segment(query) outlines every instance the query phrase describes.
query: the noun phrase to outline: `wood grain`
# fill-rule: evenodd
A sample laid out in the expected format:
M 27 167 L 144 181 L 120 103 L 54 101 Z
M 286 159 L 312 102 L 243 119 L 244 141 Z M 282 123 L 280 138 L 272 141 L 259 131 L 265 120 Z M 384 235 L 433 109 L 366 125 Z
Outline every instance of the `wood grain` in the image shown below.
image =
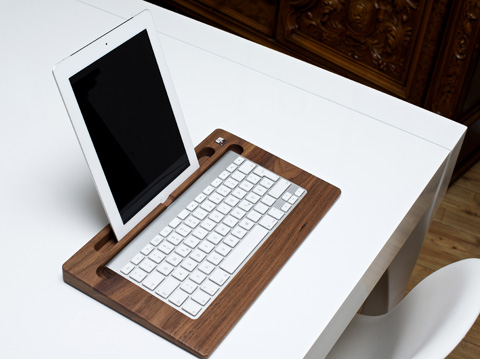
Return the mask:
M 195 149 L 202 166 L 178 189 L 171 195 L 166 203 L 159 206 L 121 241 L 115 242 L 111 228 L 107 226 L 63 265 L 64 281 L 136 322 L 197 356 L 204 358 L 209 356 L 241 317 L 340 195 L 339 189 L 311 175 L 259 148 L 223 130 L 216 130 Z M 104 267 L 120 251 L 194 181 L 224 154 L 229 149 L 234 151 L 305 188 L 308 192 L 302 200 L 251 258 L 198 319 L 191 319 L 117 274 Z M 214 140 L 221 136 L 228 141 L 224 146 L 217 145 Z
M 480 258 L 480 162 L 479 162 L 452 185 L 449 189 L 436 215 L 427 235 L 408 287 L 408 292 L 424 278 L 435 271 L 449 264 L 462 259 L 474 257 Z M 449 356 L 450 359 L 469 359 L 480 358 L 480 317 L 465 338 Z

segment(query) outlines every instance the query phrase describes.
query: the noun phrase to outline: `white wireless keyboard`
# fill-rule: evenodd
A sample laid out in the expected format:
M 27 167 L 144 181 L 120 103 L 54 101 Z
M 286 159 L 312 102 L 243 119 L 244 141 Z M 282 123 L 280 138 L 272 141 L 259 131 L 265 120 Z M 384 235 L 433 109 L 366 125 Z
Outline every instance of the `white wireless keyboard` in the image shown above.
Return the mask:
M 231 151 L 226 154 L 177 199 L 120 253 L 107 266 L 130 281 L 191 318 L 198 318 L 213 301 L 261 245 L 287 216 L 306 193 L 304 189 L 243 157 Z

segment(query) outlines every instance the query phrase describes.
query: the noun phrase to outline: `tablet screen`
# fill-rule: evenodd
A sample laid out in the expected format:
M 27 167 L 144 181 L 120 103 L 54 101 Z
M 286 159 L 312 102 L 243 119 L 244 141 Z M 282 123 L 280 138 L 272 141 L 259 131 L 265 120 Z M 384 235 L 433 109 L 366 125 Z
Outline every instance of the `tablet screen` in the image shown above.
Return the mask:
M 190 165 L 184 145 L 147 32 L 144 30 L 71 77 L 70 82 L 115 202 L 124 224 Z

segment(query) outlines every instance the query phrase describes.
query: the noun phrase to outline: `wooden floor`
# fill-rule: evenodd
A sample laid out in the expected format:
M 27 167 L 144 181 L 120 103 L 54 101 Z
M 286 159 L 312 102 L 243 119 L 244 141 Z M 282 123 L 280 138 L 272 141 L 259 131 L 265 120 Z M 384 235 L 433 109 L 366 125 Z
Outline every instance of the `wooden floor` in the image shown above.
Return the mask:
M 479 162 L 453 184 L 448 190 L 444 200 L 435 217 L 424 243 L 423 247 L 408 288 L 409 290 L 425 277 L 434 271 L 453 262 L 466 258 L 476 257 L 480 259 L 480 162 Z M 480 359 L 480 318 L 478 318 L 474 326 L 463 340 L 448 358 L 455 359 Z

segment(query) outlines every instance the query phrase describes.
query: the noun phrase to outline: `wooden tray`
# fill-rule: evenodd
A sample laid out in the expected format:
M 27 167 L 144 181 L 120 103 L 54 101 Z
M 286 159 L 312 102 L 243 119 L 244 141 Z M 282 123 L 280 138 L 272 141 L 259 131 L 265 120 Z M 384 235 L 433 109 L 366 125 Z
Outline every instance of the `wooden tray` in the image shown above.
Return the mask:
M 199 357 L 206 358 L 210 355 L 302 242 L 340 195 L 340 190 L 328 183 L 223 130 L 217 129 L 195 148 L 200 162 L 200 168 L 162 204 L 120 241 L 116 241 L 110 224 L 103 229 L 63 265 L 63 275 L 64 281 L 143 326 Z M 243 267 L 202 315 L 196 320 L 191 319 L 104 266 L 192 183 L 228 150 L 232 150 L 268 169 L 305 188 L 308 193 Z M 220 136 L 226 141 L 223 145 L 215 142 Z

